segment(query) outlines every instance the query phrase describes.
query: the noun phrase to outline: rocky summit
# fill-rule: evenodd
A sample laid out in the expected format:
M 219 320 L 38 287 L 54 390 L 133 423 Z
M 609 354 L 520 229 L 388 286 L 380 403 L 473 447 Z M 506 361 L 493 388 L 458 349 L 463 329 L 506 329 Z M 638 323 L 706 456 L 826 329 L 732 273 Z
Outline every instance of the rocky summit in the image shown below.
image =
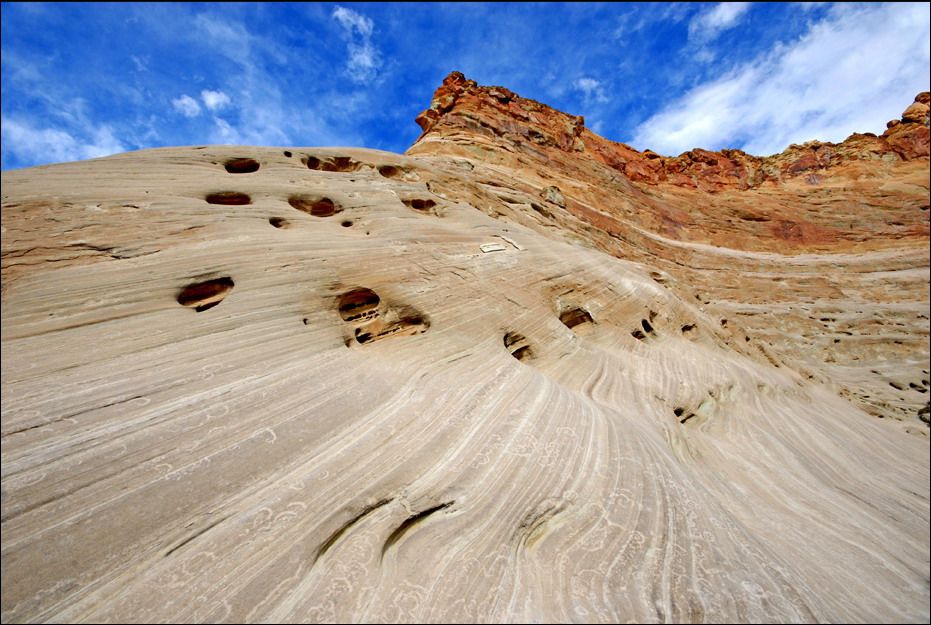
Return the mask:
M 923 92 L 882 135 L 854 134 L 840 144 L 809 142 L 770 156 L 696 149 L 671 158 L 610 141 L 587 130 L 583 119 L 452 73 L 417 120 L 424 133 L 404 155 L 366 149 L 226 146 L 163 148 L 2 173 L 2 614 L 4 622 L 926 622 L 929 618 L 929 94 Z

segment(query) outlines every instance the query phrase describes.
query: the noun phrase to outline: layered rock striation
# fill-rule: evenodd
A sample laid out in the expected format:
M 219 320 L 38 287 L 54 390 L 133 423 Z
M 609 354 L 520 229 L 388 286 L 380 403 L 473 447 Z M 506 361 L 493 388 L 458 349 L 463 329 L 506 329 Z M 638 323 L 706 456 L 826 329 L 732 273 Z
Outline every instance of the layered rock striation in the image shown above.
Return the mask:
M 830 386 L 875 416 L 914 421 L 929 399 L 908 385 L 921 383 L 928 368 L 929 94 L 924 91 L 882 135 L 855 134 L 840 144 L 810 142 L 768 157 L 754 157 L 737 150 L 694 150 L 669 158 L 604 139 L 586 129 L 582 118 L 568 115 L 499 87 L 482 87 L 455 72 L 447 77 L 428 108 L 416 119 L 425 132 L 407 152 L 454 171 L 463 163 L 474 166 L 473 177 L 498 201 L 486 202 L 487 211 L 549 233 L 555 229 L 616 257 L 633 260 L 665 272 L 683 289 L 681 297 L 695 300 L 732 326 L 736 321 L 746 342 Z
M 806 144 L 768 158 L 697 150 L 671 159 L 601 139 L 574 117 L 453 73 L 418 120 L 425 132 L 405 155 L 363 149 L 220 146 L 157 149 L 2 174 L 2 609 L 4 622 L 47 621 L 303 622 L 622 621 L 916 621 L 928 619 L 928 130 L 926 93 L 881 137 L 857 135 L 838 145 Z

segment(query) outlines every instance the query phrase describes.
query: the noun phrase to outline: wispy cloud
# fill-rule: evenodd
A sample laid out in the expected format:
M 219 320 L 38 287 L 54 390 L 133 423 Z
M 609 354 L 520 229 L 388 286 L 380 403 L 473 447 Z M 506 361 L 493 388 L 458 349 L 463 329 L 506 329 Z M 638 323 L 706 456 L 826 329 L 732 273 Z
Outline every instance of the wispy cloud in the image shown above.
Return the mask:
M 207 109 L 211 111 L 217 111 L 229 105 L 231 101 L 229 96 L 222 91 L 203 90 L 201 93 L 202 100 Z
M 278 145 L 291 143 L 287 127 L 298 127 L 297 123 L 289 121 L 289 113 L 284 109 L 279 80 L 267 70 L 266 64 L 276 56 L 275 46 L 270 39 L 250 30 L 246 24 L 233 18 L 204 13 L 197 15 L 194 21 L 197 36 L 229 64 L 225 76 L 227 83 L 237 85 L 238 93 L 235 103 L 223 89 L 201 91 L 201 98 L 205 108 L 215 114 L 224 111 L 224 119 L 214 115 L 211 126 L 203 129 L 207 141 L 226 144 L 246 142 L 259 145 Z
M 821 6 L 828 4 L 827 2 L 793 2 L 792 4 L 800 8 L 805 11 L 810 11 L 815 9 Z
M 60 128 L 38 127 L 27 120 L 2 116 L 2 141 L 4 148 L 14 159 L 23 162 L 52 162 L 71 161 L 104 156 L 125 151 L 124 147 L 116 137 L 109 126 L 92 127 L 84 129 L 84 137 L 76 137 L 71 133 Z
M 751 2 L 722 2 L 700 13 L 689 22 L 689 40 L 703 43 L 713 40 L 722 32 L 738 25 L 743 17 L 750 8 Z
M 334 8 L 332 16 L 340 25 L 343 31 L 343 37 L 347 44 L 348 58 L 346 64 L 347 71 L 351 79 L 358 83 L 370 82 L 375 78 L 382 63 L 380 53 L 373 43 L 372 38 L 374 30 L 374 24 L 371 19 L 357 12 L 339 5 Z
M 248 63 L 251 59 L 252 37 L 247 29 L 242 23 L 207 13 L 199 13 L 193 20 L 194 29 L 197 34 L 203 36 L 205 40 L 211 42 L 220 47 L 216 48 L 217 52 L 242 64 Z
M 779 45 L 757 59 L 741 65 L 723 77 L 698 85 L 638 126 L 631 142 L 639 148 L 650 148 L 670 155 L 695 147 L 716 148 L 739 147 L 757 155 L 775 153 L 794 143 L 813 139 L 840 141 L 854 131 L 881 132 L 887 119 L 897 118 L 919 89 L 928 89 L 931 47 L 928 5 L 890 3 L 881 5 L 835 5 L 824 19 L 814 24 L 804 36 L 790 45 Z
M 645 5 L 638 4 L 620 5 L 626 6 L 627 10 L 619 15 L 612 33 L 613 38 L 621 40 L 645 30 L 660 22 L 679 23 L 688 16 L 689 8 L 686 3 L 670 2 L 658 2 Z
M 132 61 L 137 72 L 142 72 L 149 71 L 148 66 L 147 59 L 141 57 L 136 55 L 131 55 L 130 58 Z
M 236 144 L 241 142 L 241 134 L 226 121 L 221 118 L 213 118 L 214 128 L 211 138 L 211 143 L 224 144 Z
M 601 103 L 605 103 L 609 101 L 602 84 L 599 80 L 587 76 L 583 76 L 573 82 L 573 88 L 578 91 L 582 92 L 586 101 L 595 101 Z
M 199 103 L 189 95 L 183 94 L 183 95 L 172 100 L 172 106 L 180 113 L 186 117 L 191 118 L 197 117 L 200 114 L 201 110 Z

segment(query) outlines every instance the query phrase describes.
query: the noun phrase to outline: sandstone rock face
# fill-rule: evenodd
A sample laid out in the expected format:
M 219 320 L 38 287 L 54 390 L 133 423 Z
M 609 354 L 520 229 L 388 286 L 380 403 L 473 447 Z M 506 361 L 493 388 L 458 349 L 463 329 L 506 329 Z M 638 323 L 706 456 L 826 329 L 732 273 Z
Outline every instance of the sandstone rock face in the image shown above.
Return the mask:
M 696 149 L 672 158 L 606 140 L 581 127 L 579 119 L 497 87 L 481 87 L 453 72 L 438 90 L 431 110 L 440 111 L 408 152 L 455 173 L 467 162 L 475 180 L 499 201 L 475 204 L 490 214 L 550 234 L 557 230 L 609 254 L 667 272 L 682 298 L 693 300 L 733 328 L 736 320 L 746 345 L 829 386 L 873 415 L 916 423 L 917 411 L 928 404 L 927 394 L 920 392 L 928 367 L 929 234 L 928 143 L 927 92 L 918 95 L 901 120 L 881 136 L 855 134 L 840 144 L 810 142 L 761 159 L 732 149 L 719 152 Z M 563 205 L 538 200 L 551 185 L 561 190 Z
M 453 73 L 418 121 L 426 131 L 406 156 L 372 150 L 239 147 L 167 148 L 2 174 L 2 612 L 7 621 L 345 622 L 352 621 L 915 621 L 928 619 L 928 124 L 904 119 L 881 137 L 855 136 L 839 145 L 807 144 L 768 158 L 696 150 L 672 159 L 609 142 L 585 130 L 583 120 Z

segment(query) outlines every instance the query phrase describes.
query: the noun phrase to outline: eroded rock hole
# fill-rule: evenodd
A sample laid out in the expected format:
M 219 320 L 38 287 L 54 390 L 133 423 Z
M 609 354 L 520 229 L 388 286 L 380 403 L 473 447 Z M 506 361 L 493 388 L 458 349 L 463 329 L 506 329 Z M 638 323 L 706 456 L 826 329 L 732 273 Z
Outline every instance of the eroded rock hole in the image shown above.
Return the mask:
M 233 280 L 228 276 L 187 285 L 177 296 L 178 303 L 186 307 L 193 307 L 198 312 L 202 312 L 219 304 L 228 294 L 234 286 Z
M 560 321 L 566 326 L 571 329 L 586 323 L 593 324 L 594 322 L 592 317 L 586 310 L 579 308 L 574 308 L 565 311 L 560 314 Z
M 311 156 L 306 159 L 305 163 L 309 169 L 314 170 L 332 172 L 350 172 L 357 171 L 363 164 L 348 157 L 328 157 L 320 158 Z
M 292 153 L 293 152 L 287 150 L 283 151 L 283 153 L 284 156 L 290 158 L 292 157 Z
M 530 346 L 524 346 L 519 348 L 512 352 L 512 356 L 518 360 L 522 361 L 528 359 L 532 357 L 532 352 Z
M 641 325 L 643 328 L 643 330 L 649 334 L 655 334 L 655 331 L 650 322 L 645 319 L 641 319 Z
M 437 205 L 433 199 L 411 198 L 402 200 L 405 205 L 415 210 L 422 211 L 428 211 Z
M 509 332 L 505 334 L 503 341 L 505 346 L 510 352 L 513 357 L 520 361 L 530 360 L 533 356 L 533 351 L 524 336 L 515 332 Z
M 638 329 L 631 332 L 631 335 L 635 338 L 642 341 L 646 339 L 646 335 L 640 330 Z
M 390 165 L 385 165 L 378 167 L 378 171 L 383 177 L 392 178 L 399 178 L 403 175 L 403 171 L 397 167 Z
M 377 308 L 380 303 L 380 297 L 373 291 L 366 288 L 360 288 L 347 292 L 341 296 L 339 304 L 339 313 L 344 321 L 357 321 L 363 319 L 370 319 L 377 316 Z
M 684 412 L 684 408 L 680 407 L 676 407 L 673 411 L 676 417 L 681 417 Z
M 683 334 L 687 334 L 691 332 L 696 328 L 695 324 L 686 324 L 681 327 L 681 330 Z
M 430 325 L 429 320 L 418 314 L 411 314 L 402 317 L 395 322 L 384 326 L 379 319 L 365 324 L 363 328 L 357 328 L 354 333 L 356 340 L 361 344 L 369 343 L 376 340 L 396 335 L 413 335 L 426 332 Z M 362 318 L 363 323 L 367 318 Z
M 354 223 L 350 220 L 345 220 L 341 222 L 341 226 L 344 227 L 351 227 L 353 224 Z
M 225 163 L 225 168 L 228 173 L 238 174 L 251 173 L 259 170 L 260 164 L 255 160 L 251 158 L 238 158 L 230 160 Z
M 348 157 L 336 157 L 331 160 L 336 171 L 356 171 L 362 164 Z
M 292 196 L 287 200 L 291 206 L 296 209 L 316 217 L 328 217 L 342 211 L 342 208 L 335 202 L 329 198 L 325 197 L 301 196 Z
M 279 217 L 272 217 L 268 219 L 270 224 L 271 225 L 276 228 L 286 228 L 290 227 L 290 223 L 287 219 Z
M 209 194 L 205 198 L 206 202 L 211 204 L 226 205 L 244 205 L 251 204 L 251 200 L 250 196 L 244 193 L 234 192 L 218 192 Z
M 395 336 L 409 336 L 424 333 L 430 326 L 429 319 L 411 306 L 385 304 L 375 292 L 370 289 L 360 287 L 351 290 L 340 296 L 338 307 L 341 318 L 355 326 L 352 336 L 348 338 L 347 347 L 353 338 L 360 344 L 366 344 L 384 338 Z

